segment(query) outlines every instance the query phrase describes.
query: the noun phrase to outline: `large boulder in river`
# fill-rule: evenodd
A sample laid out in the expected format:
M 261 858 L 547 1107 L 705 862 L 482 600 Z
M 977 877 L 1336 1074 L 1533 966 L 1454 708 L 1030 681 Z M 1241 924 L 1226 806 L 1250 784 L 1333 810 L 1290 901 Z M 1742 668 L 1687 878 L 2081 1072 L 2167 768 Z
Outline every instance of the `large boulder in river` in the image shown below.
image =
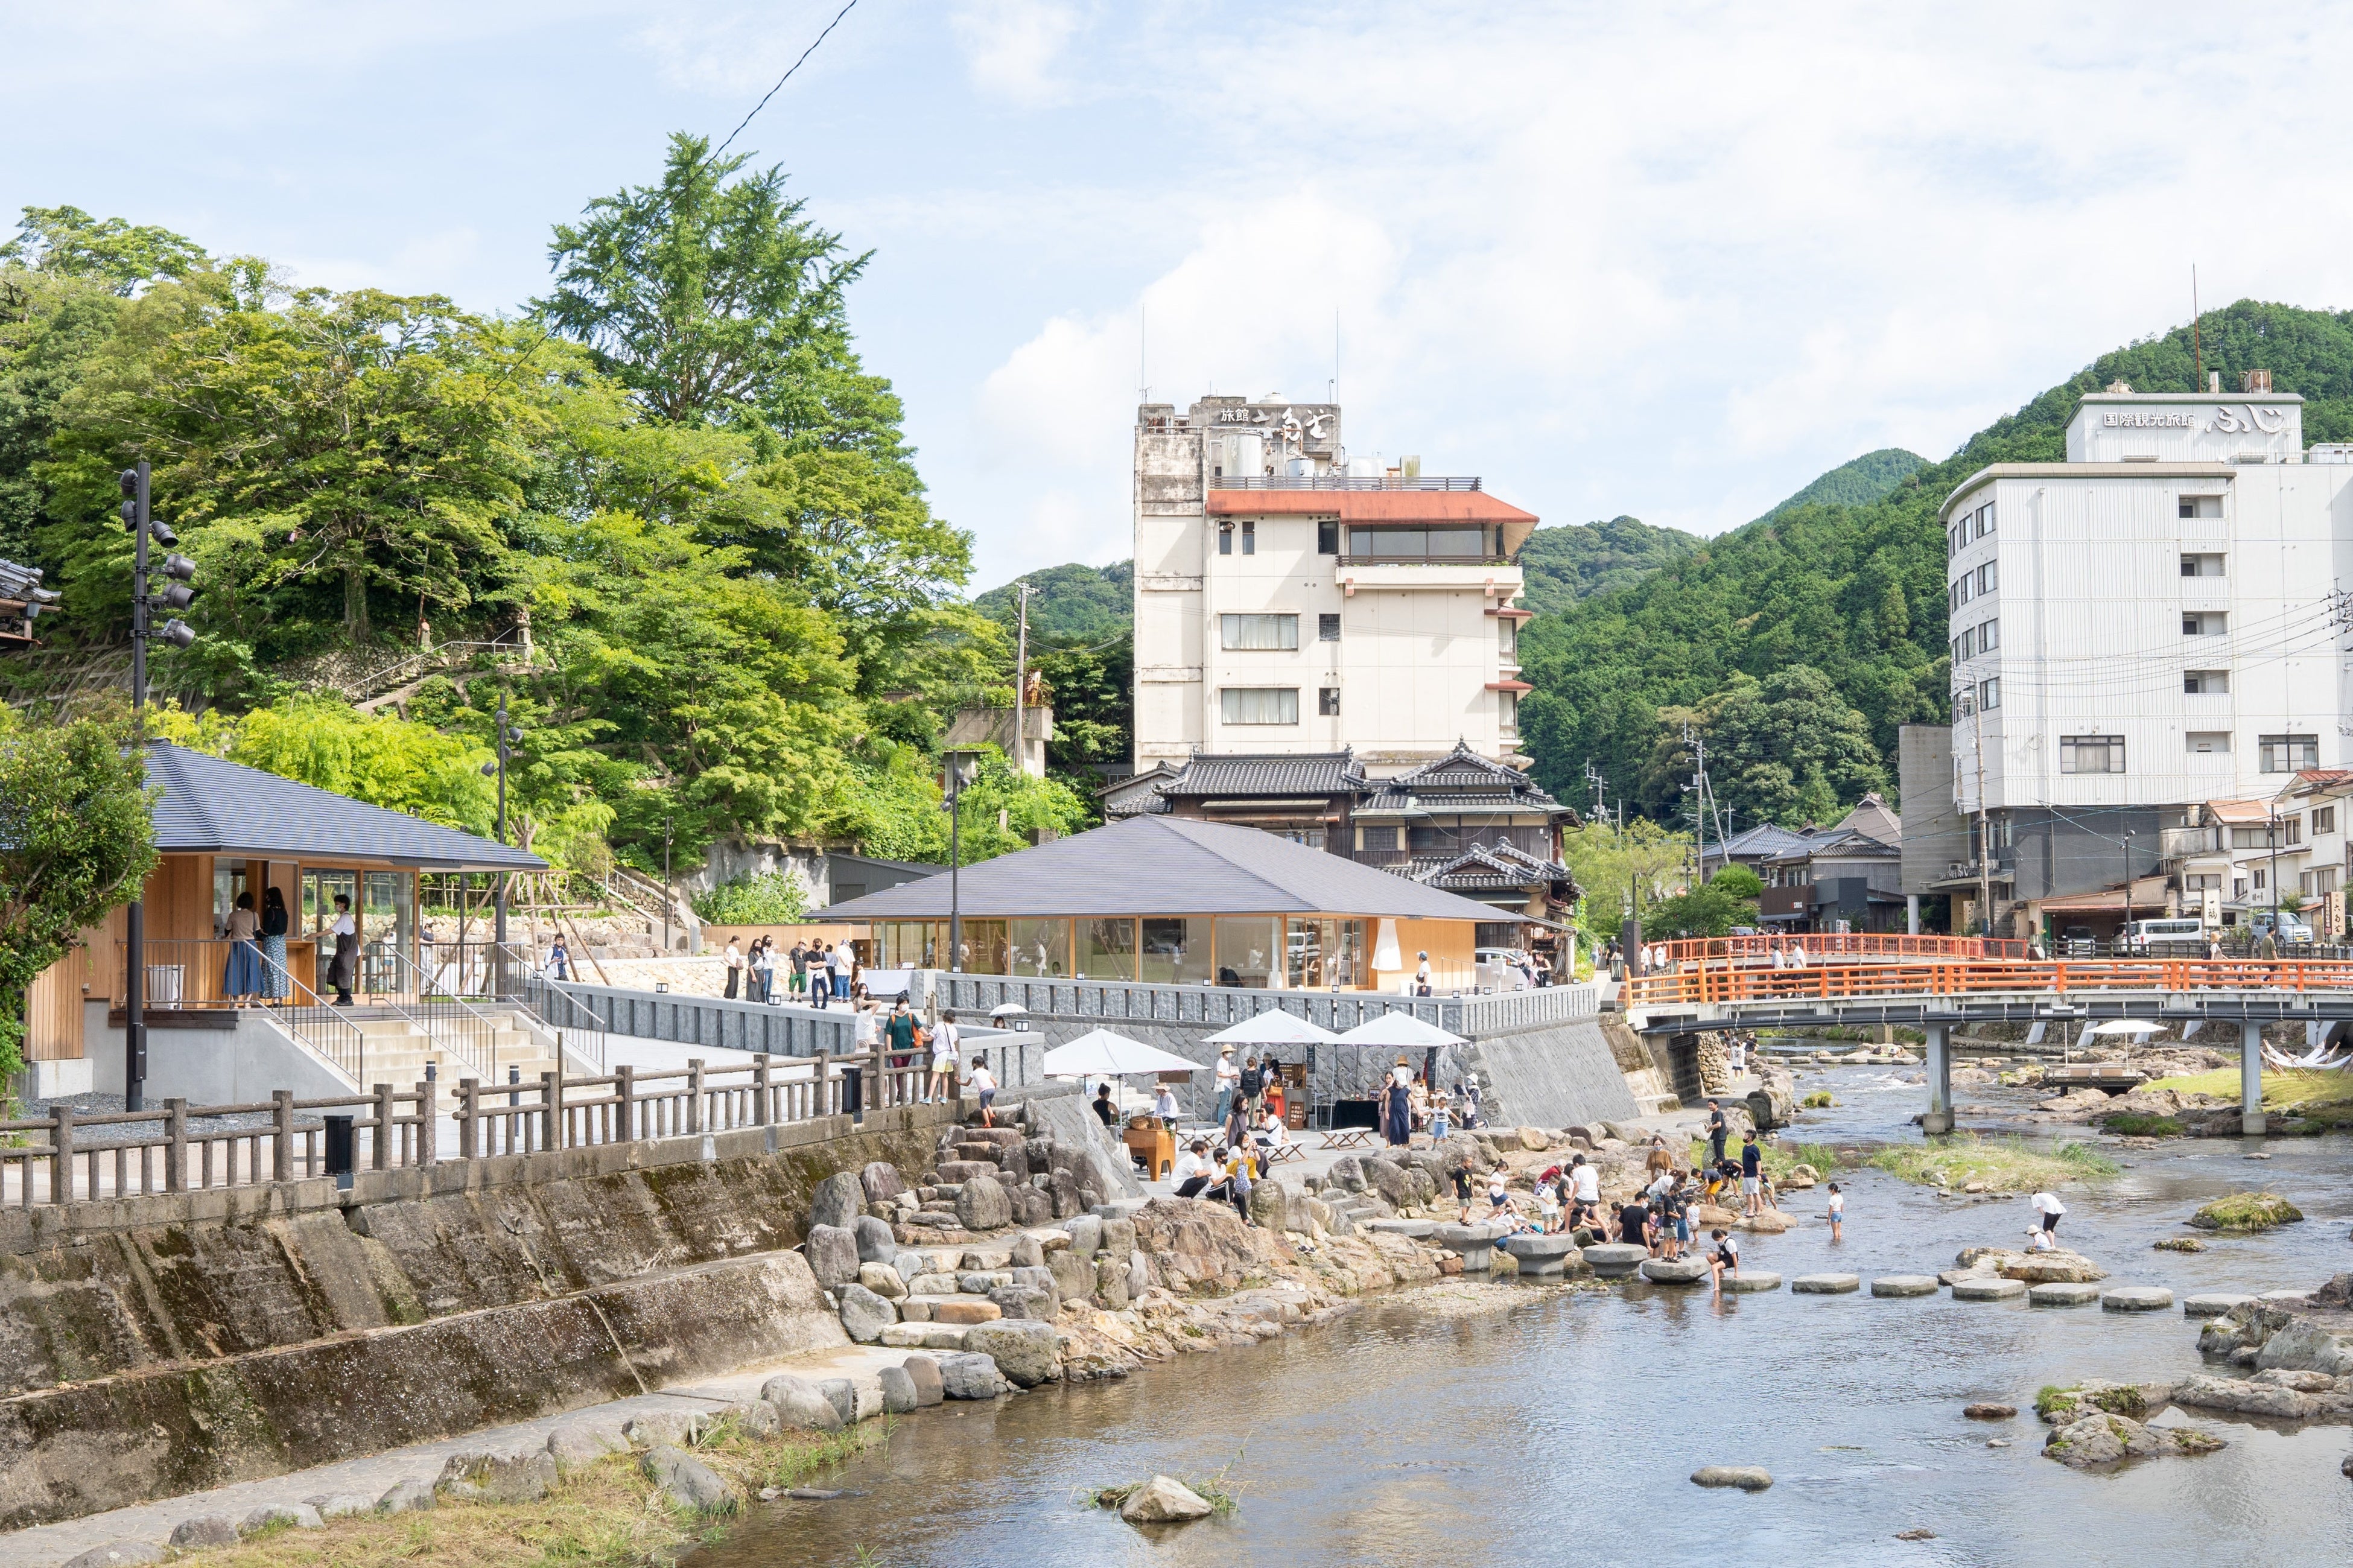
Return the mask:
M 1266 1267 L 1287 1254 L 1281 1233 L 1247 1226 L 1229 1205 L 1155 1196 L 1132 1216 L 1139 1247 L 1150 1260 L 1150 1272 L 1175 1291 L 1242 1289 L 1250 1275 L 1263 1276 Z
M 2054 1429 L 2046 1440 L 2043 1454 L 2073 1468 L 2086 1468 L 2113 1464 L 2126 1458 L 2211 1453 L 2225 1446 L 2223 1440 L 2194 1428 L 2147 1426 L 2129 1417 L 2099 1411 Z
M 849 1230 L 866 1207 L 865 1189 L 860 1175 L 853 1173 L 840 1173 L 828 1177 L 819 1184 L 812 1202 L 810 1224 Z
M 1042 1321 L 1008 1319 L 973 1326 L 966 1332 L 964 1342 L 965 1352 L 987 1355 L 1006 1379 L 1018 1387 L 1032 1387 L 1060 1376 L 1060 1337 L 1052 1327 Z
M 2241 1193 L 2216 1199 L 2201 1206 L 2186 1223 L 2198 1228 L 2232 1233 L 2251 1233 L 2269 1230 L 2281 1225 L 2299 1221 L 2305 1217 L 2299 1209 L 2284 1198 L 2269 1193 Z
M 2047 1283 L 2092 1283 L 2107 1278 L 2106 1271 L 2094 1262 L 2071 1250 L 2056 1249 L 2005 1254 L 1994 1269 L 2002 1278 L 2016 1279 L 2031 1285 Z

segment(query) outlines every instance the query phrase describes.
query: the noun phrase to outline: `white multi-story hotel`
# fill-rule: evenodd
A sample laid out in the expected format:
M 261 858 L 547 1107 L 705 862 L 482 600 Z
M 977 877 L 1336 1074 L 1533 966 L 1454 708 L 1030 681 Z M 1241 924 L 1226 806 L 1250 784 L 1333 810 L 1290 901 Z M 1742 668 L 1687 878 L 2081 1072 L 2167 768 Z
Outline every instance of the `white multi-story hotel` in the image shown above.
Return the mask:
M 2084 896 L 2152 874 L 2168 856 L 2165 839 L 2200 802 L 2274 795 L 2299 771 L 2342 765 L 2353 748 L 2341 726 L 2345 677 L 2332 594 L 2353 541 L 2353 451 L 2303 446 L 2300 397 L 2272 392 L 2267 373 L 2253 372 L 2233 397 L 2214 379 L 2206 394 L 2136 394 L 2121 384 L 2085 397 L 2067 430 L 2064 463 L 1994 464 L 1968 478 L 1944 503 L 1954 698 L 1948 793 L 1964 838 L 1936 889 L 1970 900 L 1980 874 L 1974 820 L 1985 811 L 1994 919 L 2026 933 L 2054 898 L 2067 912 L 2092 912 Z M 1907 740 L 1906 807 L 1931 782 Z
M 1344 453 L 1337 405 L 1210 395 L 1180 415 L 1173 405 L 1145 404 L 1137 413 L 1134 471 L 1135 763 L 1139 770 L 1204 754 L 1292 755 L 1347 751 L 1370 777 L 1390 776 L 1445 757 L 1461 743 L 1489 761 L 1521 763 L 1516 712 L 1520 681 L 1516 648 L 1522 575 L 1515 557 L 1538 520 L 1487 494 L 1475 479 L 1423 478 L 1410 458 L 1393 468 Z

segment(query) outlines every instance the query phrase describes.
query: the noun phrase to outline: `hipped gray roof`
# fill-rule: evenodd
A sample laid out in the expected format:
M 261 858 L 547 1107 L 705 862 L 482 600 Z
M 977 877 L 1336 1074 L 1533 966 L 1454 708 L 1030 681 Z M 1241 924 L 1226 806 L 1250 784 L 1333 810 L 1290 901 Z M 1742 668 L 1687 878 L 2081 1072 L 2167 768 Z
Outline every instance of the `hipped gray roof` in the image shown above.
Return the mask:
M 382 860 L 426 869 L 543 870 L 548 863 L 536 855 L 169 742 L 153 742 L 147 747 L 147 783 L 161 791 L 152 812 L 158 850 L 332 861 L 339 858 Z
M 1171 816 L 1140 816 L 966 868 L 960 874 L 960 909 L 965 918 L 1251 913 L 1315 913 L 1478 921 L 1494 918 L 1488 906 L 1251 828 Z M 945 918 L 949 912 L 949 878 L 936 875 L 831 906 L 813 918 L 854 921 Z

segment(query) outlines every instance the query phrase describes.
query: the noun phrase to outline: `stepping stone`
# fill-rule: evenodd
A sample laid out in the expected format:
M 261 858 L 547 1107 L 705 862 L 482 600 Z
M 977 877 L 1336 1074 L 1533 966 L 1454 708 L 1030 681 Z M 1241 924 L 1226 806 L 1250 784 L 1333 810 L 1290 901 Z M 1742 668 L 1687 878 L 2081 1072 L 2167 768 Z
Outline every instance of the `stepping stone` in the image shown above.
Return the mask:
M 1415 1239 L 1427 1239 L 1432 1237 L 1437 1227 L 1436 1222 L 1424 1219 L 1386 1218 L 1374 1220 L 1368 1223 L 1366 1228 Z
M 2049 1282 L 2031 1286 L 2028 1292 L 2030 1304 L 2036 1306 L 2080 1306 L 2097 1300 L 2102 1297 L 2102 1287 L 2093 1283 Z
M 2191 1318 L 2208 1318 L 2223 1316 L 2237 1307 L 2256 1300 L 2253 1295 L 2236 1293 L 2211 1293 L 2189 1296 L 2182 1303 L 2185 1316 Z
M 2171 1290 L 2161 1287 L 2143 1286 L 2123 1286 L 2107 1289 L 2099 1298 L 2104 1310 L 2111 1311 L 2143 1311 L 2165 1310 L 2173 1306 L 2175 1299 Z
M 1843 1273 L 1822 1273 L 1799 1276 L 1789 1283 L 1792 1293 L 1828 1294 L 1852 1293 L 1859 1289 L 1861 1282 L 1856 1275 Z
M 1456 1253 L 1460 1257 L 1464 1272 L 1486 1272 L 1492 1268 L 1495 1231 L 1488 1226 L 1441 1225 L 1437 1227 L 1431 1237 L 1437 1244 Z
M 1567 1266 L 1579 1260 L 1580 1255 L 1572 1237 L 1566 1234 L 1546 1235 L 1524 1233 L 1508 1237 L 1499 1245 L 1518 1262 L 1520 1277 L 1526 1279 L 1557 1278 L 1564 1273 Z M 1592 1249 L 1587 1249 L 1582 1258 L 1589 1260 Z M 1644 1249 L 1631 1248 L 1638 1254 Z
M 1752 1270 L 1736 1277 L 1728 1273 L 1723 1278 L 1722 1288 L 1725 1292 L 1734 1294 L 1777 1292 L 1782 1286 L 1782 1276 L 1777 1272 Z
M 1598 1277 L 1605 1279 L 1624 1278 L 1632 1275 L 1640 1265 L 1650 1258 L 1647 1247 L 1627 1244 L 1601 1244 L 1583 1248 L 1583 1259 Z M 1504 1248 L 1518 1255 L 1508 1240 Z
M 2027 1294 L 2028 1287 L 2021 1281 L 1995 1277 L 1957 1279 L 1951 1287 L 1952 1298 L 1957 1300 L 1993 1301 L 2020 1299 Z
M 1710 1267 L 1705 1260 L 1698 1258 L 1673 1259 L 1649 1259 L 1640 1265 L 1640 1274 L 1654 1284 L 1693 1284 L 1707 1279 L 1710 1274 Z
M 1934 1276 L 1919 1275 L 1898 1275 L 1874 1279 L 1871 1284 L 1871 1295 L 1880 1298 L 1906 1298 L 1934 1296 L 1942 1289 Z

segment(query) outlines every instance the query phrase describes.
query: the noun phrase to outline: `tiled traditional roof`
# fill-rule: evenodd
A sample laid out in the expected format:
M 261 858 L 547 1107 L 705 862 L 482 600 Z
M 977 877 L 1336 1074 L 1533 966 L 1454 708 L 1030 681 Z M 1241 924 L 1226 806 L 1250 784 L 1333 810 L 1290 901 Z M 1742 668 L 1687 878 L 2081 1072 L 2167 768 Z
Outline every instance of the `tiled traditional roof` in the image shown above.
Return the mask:
M 1798 847 L 1782 853 L 1766 856 L 1767 862 L 1778 864 L 1799 863 L 1826 856 L 1843 858 L 1900 858 L 1901 850 L 1854 829 L 1832 829 L 1812 836 Z
M 1461 853 L 1440 858 L 1417 858 L 1410 873 L 1416 881 L 1448 889 L 1522 889 L 1541 883 L 1573 882 L 1572 874 L 1559 863 L 1542 860 L 1509 844 L 1474 845 Z
M 1821 836 L 1819 830 L 1810 832 L 1783 828 L 1770 824 L 1760 824 L 1719 843 L 1708 852 L 1712 857 L 1731 859 L 1746 857 L 1772 858 L 1801 850 Z
M 1356 764 L 1350 750 L 1326 753 L 1195 755 L 1173 777 L 1157 786 L 1164 797 L 1258 796 L 1282 797 L 1360 794 L 1370 784 Z
M 1164 762 L 1146 771 L 1114 781 L 1095 793 L 1106 819 L 1146 814 L 1165 814 L 1172 809 L 1169 802 L 1159 793 L 1159 785 L 1175 777 L 1180 770 Z

